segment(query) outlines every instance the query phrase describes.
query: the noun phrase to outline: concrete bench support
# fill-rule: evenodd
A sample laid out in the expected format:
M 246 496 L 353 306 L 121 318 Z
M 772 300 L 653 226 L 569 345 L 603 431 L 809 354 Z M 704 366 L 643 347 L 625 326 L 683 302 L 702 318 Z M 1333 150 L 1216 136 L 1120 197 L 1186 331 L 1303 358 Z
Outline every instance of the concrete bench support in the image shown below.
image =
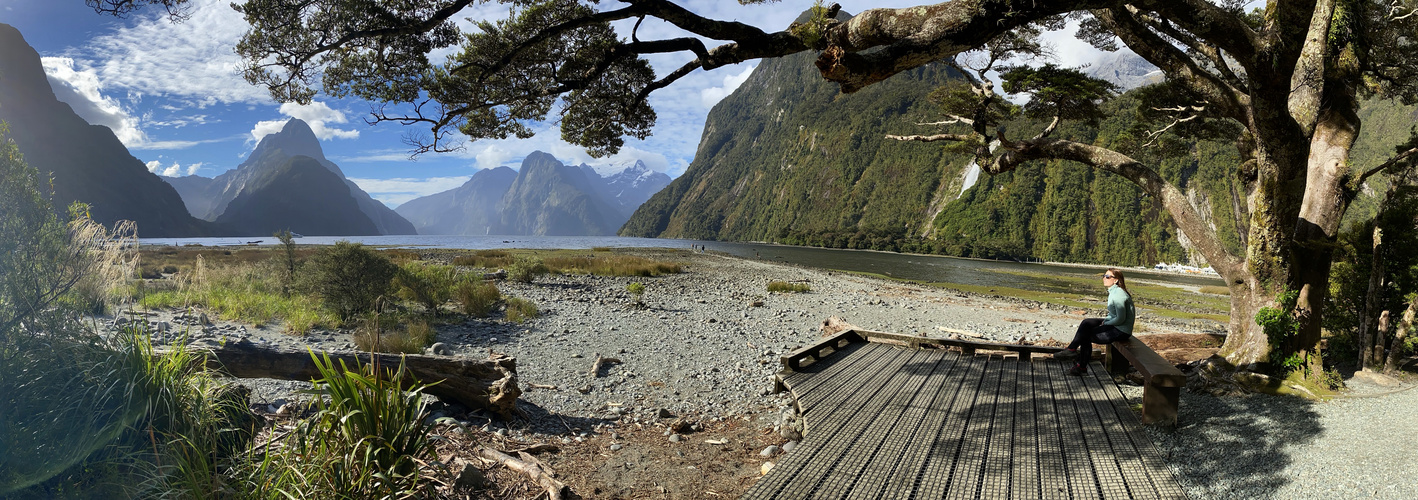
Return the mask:
M 1125 340 L 1108 344 L 1105 355 L 1104 366 L 1111 374 L 1122 374 L 1127 372 L 1129 365 L 1141 373 L 1144 380 L 1144 387 L 1141 422 L 1145 424 L 1160 424 L 1174 427 L 1177 421 L 1180 390 L 1186 383 L 1186 377 L 1174 366 L 1168 362 L 1140 340 L 1131 337 Z

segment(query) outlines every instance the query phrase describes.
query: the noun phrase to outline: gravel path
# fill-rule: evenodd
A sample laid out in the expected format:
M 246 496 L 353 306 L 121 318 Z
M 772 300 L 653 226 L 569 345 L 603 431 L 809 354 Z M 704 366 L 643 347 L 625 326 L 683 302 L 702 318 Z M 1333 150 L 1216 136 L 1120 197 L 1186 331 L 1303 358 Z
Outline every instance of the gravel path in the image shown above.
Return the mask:
M 502 294 L 532 300 L 541 310 L 541 316 L 518 326 L 496 318 L 439 326 L 439 338 L 456 356 L 485 357 L 489 350 L 516 356 L 523 393 L 521 404 L 531 418 L 530 433 L 559 434 L 570 428 L 597 429 L 618 422 L 656 419 L 662 410 L 713 419 L 752 415 L 769 424 L 789 402 L 784 395 L 770 394 L 780 354 L 817 339 L 819 322 L 833 315 L 864 328 L 939 337 L 947 335 L 940 327 L 979 333 L 987 340 L 1068 340 L 1081 317 L 1102 315 L 1102 293 L 1094 311 L 1067 311 L 1009 299 L 975 296 L 861 276 L 718 255 L 678 253 L 658 256 L 687 262 L 686 273 L 652 278 L 545 276 L 533 284 L 500 282 Z M 1382 396 L 1316 403 L 1289 397 L 1218 397 L 1183 392 L 1177 430 L 1147 430 L 1192 498 L 1412 498 L 1418 484 L 1418 390 L 1407 390 Z M 210 339 L 241 337 L 260 342 L 338 351 L 354 349 L 347 332 L 317 331 L 301 339 L 281 334 L 276 329 L 218 323 L 193 336 Z M 269 403 L 309 384 L 281 381 L 253 381 L 256 401 Z M 1197 330 L 1184 324 L 1144 315 L 1138 321 L 1149 334 Z M 810 293 L 766 293 L 768 281 L 807 282 Z M 637 305 L 625 287 L 634 281 L 646 285 L 642 305 Z M 620 359 L 593 376 L 589 372 L 597 355 Z M 1351 381 L 1356 392 L 1392 391 Z M 1140 388 L 1124 387 L 1124 393 L 1140 403 Z M 170 313 L 153 320 L 172 321 Z M 533 383 L 556 389 L 532 388 Z
M 1412 499 L 1418 492 L 1418 392 L 1410 382 L 1398 388 L 1377 386 L 1352 378 L 1349 389 L 1361 397 L 1336 399 L 1326 402 L 1312 402 L 1298 398 L 1261 395 L 1221 397 L 1183 392 L 1179 414 L 1180 425 L 1175 431 L 1153 428 L 1147 430 L 1190 496 L 1195 499 L 1336 499 L 1349 498 Z M 1140 387 L 1124 391 L 1140 401 Z M 1362 397 L 1365 392 L 1379 396 Z

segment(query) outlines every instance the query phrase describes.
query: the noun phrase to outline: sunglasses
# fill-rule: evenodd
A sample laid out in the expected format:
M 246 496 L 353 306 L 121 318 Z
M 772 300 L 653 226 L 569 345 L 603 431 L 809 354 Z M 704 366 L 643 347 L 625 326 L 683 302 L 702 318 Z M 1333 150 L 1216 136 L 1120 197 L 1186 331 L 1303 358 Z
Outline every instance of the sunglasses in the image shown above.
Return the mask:
M 1116 279 L 1115 276 L 1114 276 L 1110 274 L 1107 274 L 1103 275 L 1103 278 L 1108 279 Z

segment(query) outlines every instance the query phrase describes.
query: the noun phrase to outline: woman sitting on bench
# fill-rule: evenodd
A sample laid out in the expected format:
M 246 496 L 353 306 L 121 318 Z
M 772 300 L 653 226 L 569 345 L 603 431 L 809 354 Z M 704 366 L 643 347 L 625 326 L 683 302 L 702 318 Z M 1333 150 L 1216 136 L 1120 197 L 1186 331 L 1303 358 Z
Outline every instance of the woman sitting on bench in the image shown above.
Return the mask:
M 1086 318 L 1080 324 L 1073 340 L 1066 350 L 1055 353 L 1053 357 L 1059 359 L 1076 359 L 1075 364 L 1068 370 L 1068 374 L 1077 376 L 1085 373 L 1092 356 L 1092 344 L 1106 344 L 1129 338 L 1132 333 L 1135 316 L 1135 311 L 1132 298 L 1126 287 L 1124 275 L 1118 269 L 1108 268 L 1103 275 L 1103 285 L 1108 288 L 1107 318 Z

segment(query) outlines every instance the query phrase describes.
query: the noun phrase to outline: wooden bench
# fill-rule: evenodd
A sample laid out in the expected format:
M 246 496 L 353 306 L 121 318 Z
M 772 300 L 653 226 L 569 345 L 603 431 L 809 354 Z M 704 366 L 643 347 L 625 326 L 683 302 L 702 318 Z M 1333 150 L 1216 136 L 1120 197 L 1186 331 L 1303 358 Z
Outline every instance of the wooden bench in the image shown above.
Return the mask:
M 1174 426 L 1177 420 L 1180 390 L 1186 383 L 1186 377 L 1174 366 L 1141 341 L 1132 336 L 1128 339 L 1108 344 L 1105 353 L 1104 366 L 1111 374 L 1122 374 L 1127 372 L 1129 365 L 1141 372 L 1144 386 L 1141 422 L 1145 424 L 1158 424 Z

